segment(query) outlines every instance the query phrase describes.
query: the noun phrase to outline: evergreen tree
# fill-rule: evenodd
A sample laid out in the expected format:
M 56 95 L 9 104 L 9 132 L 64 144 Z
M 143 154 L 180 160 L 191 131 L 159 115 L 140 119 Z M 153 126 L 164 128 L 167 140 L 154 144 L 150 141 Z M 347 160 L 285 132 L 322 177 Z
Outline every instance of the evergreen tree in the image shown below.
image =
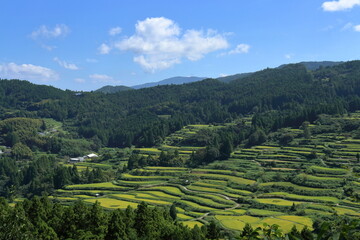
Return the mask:
M 124 223 L 125 217 L 124 212 L 118 209 L 112 212 L 108 223 L 107 234 L 106 232 L 105 240 L 126 240 L 128 239 L 126 231 L 126 226 L 125 221 Z
M 98 201 L 96 201 L 91 207 L 89 212 L 88 219 L 88 223 L 87 228 L 91 231 L 93 235 L 98 237 L 99 238 L 104 238 L 105 233 L 106 231 L 106 227 L 104 223 L 107 222 L 107 219 L 103 209 Z
M 207 227 L 207 233 L 206 237 L 209 239 L 219 239 L 220 237 L 220 229 L 219 227 L 213 219 L 211 222 L 210 220 L 210 224 Z
M 135 222 L 134 227 L 136 230 L 139 237 L 139 238 L 143 238 L 147 237 L 148 238 L 155 232 L 154 223 L 152 219 L 151 212 L 151 211 L 148 207 L 148 206 L 145 202 L 141 202 L 138 206 L 136 210 Z
M 195 225 L 193 229 L 191 231 L 192 239 L 195 240 L 205 240 L 205 236 L 204 234 L 198 226 L 199 225 Z
M 177 212 L 175 203 L 173 203 L 170 208 L 169 215 L 170 213 L 171 218 L 175 221 L 177 218 Z

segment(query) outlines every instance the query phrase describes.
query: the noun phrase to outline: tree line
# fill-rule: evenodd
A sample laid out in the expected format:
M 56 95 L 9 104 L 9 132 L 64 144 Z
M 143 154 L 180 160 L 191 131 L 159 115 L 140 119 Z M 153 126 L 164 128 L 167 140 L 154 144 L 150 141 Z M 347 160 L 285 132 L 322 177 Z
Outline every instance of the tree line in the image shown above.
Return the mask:
M 99 168 L 91 169 L 87 168 L 85 171 L 79 172 L 76 166 L 68 167 L 59 164 L 57 160 L 52 156 L 43 155 L 36 158 L 29 162 L 25 160 L 19 161 L 15 161 L 10 157 L 4 157 L 0 158 L 0 195 L 11 200 L 18 196 L 24 196 L 29 198 L 35 195 L 51 195 L 55 190 L 70 184 L 79 184 L 103 182 L 108 181 L 114 177 L 111 172 L 104 171 Z
M 29 239 L 46 239 L 50 240 L 63 239 L 134 240 L 140 239 L 145 240 L 195 240 L 218 239 L 239 239 L 250 240 L 264 239 L 271 240 L 294 239 L 298 240 L 359 239 L 360 227 L 360 219 L 340 218 L 336 215 L 330 220 L 315 223 L 312 230 L 306 227 L 299 231 L 294 225 L 289 233 L 284 233 L 278 225 L 265 225 L 255 228 L 248 224 L 238 233 L 230 232 L 223 229 L 213 221 L 200 227 L 196 226 L 191 229 L 177 220 L 175 207 L 166 208 L 160 207 L 152 207 L 143 202 L 138 205 L 136 209 L 128 207 L 124 210 L 104 210 L 97 201 L 92 204 L 86 204 L 80 200 L 67 206 L 62 205 L 45 197 L 36 197 L 18 203 L 13 207 L 9 206 L 4 198 L 0 198 L 0 239 L 8 240 Z

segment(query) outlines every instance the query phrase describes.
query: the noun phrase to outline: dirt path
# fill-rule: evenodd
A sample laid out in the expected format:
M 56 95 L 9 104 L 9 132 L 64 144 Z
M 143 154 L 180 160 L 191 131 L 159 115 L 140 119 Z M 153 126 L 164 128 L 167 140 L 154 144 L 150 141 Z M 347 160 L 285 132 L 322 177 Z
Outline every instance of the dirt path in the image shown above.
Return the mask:
M 207 192 L 197 191 L 191 190 L 184 186 L 180 185 L 178 185 L 186 191 L 199 193 L 210 194 L 220 196 L 227 200 L 234 201 L 235 199 L 236 198 L 231 198 L 225 195 L 216 193 L 211 193 Z M 208 223 L 204 218 L 208 216 L 211 212 L 208 212 L 203 215 L 197 218 L 191 219 L 185 221 L 201 221 L 207 223 Z M 237 202 L 233 207 L 229 208 L 226 208 L 223 210 L 228 211 L 233 210 L 241 206 Z
M 241 206 L 239 203 L 236 203 L 233 207 L 224 209 L 227 211 L 230 210 L 233 210 Z
M 286 219 L 282 219 L 271 216 L 272 217 L 269 217 L 274 219 L 286 221 L 296 224 L 304 225 L 304 224 L 290 220 Z
M 227 200 L 234 201 L 236 200 L 236 198 L 232 198 L 223 194 L 217 193 L 206 192 L 200 191 L 191 190 L 184 186 L 180 185 L 180 187 L 181 187 L 185 190 L 191 192 L 201 193 L 205 194 L 209 194 L 218 196 L 222 197 Z
M 192 219 L 186 220 L 183 222 L 192 221 L 201 221 L 207 223 L 209 222 L 203 219 L 208 216 L 210 213 L 211 212 L 208 212 L 203 215 L 199 217 Z

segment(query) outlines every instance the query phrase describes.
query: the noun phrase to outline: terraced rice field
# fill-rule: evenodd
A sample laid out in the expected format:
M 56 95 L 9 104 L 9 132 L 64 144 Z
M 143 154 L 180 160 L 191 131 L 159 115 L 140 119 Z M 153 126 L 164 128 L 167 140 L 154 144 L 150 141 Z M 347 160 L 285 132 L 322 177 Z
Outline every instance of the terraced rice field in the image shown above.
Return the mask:
M 143 191 L 146 192 L 148 194 L 149 194 L 159 199 L 169 199 L 176 200 L 180 199 L 180 197 L 168 194 L 164 192 L 158 191 L 153 191 L 149 190 L 151 191 Z
M 255 199 L 255 201 L 264 204 L 269 204 L 281 206 L 289 206 L 289 207 L 293 205 L 294 204 L 300 204 L 304 202 L 292 201 L 290 201 L 282 199 L 276 198 L 264 198 L 262 199 Z
M 195 191 L 210 192 L 215 193 L 219 193 L 223 192 L 223 190 L 218 188 L 205 187 L 194 185 L 187 187 L 189 189 Z
M 179 203 L 186 205 L 184 206 L 191 207 L 188 209 L 192 209 L 204 212 L 210 212 L 218 210 L 216 208 L 208 207 L 209 206 L 199 204 L 192 201 L 184 200 L 182 200 L 178 202 L 181 202 Z
M 196 224 L 199 228 L 200 227 L 204 224 L 198 221 L 184 221 L 183 224 L 189 227 L 190 228 L 191 228 L 195 227 Z
M 72 185 L 70 185 L 66 186 L 65 190 L 78 190 L 91 189 L 96 190 L 94 189 L 101 190 L 126 190 L 127 188 L 113 184 L 112 182 L 105 182 L 103 183 L 84 184 Z
M 94 203 L 97 201 L 100 203 L 102 207 L 113 209 L 119 208 L 124 209 L 128 207 L 129 206 L 133 208 L 136 208 L 138 204 L 138 203 L 133 202 L 129 201 L 120 200 L 112 198 L 94 198 L 92 199 L 88 199 L 84 200 L 85 202 Z
M 248 209 L 247 212 L 249 215 L 254 216 L 275 216 L 284 215 L 284 213 L 276 211 L 273 211 L 261 209 Z
M 308 169 L 316 173 L 322 174 L 339 175 L 344 175 L 348 174 L 348 170 L 339 168 L 329 168 L 318 166 L 312 166 Z
M 125 194 L 113 194 L 109 196 L 113 197 L 117 199 L 124 200 L 126 200 L 136 202 L 141 203 L 139 202 L 144 202 L 157 205 L 171 205 L 171 202 L 166 201 L 162 200 L 157 200 L 158 198 L 148 194 L 139 193 L 135 195 Z
M 255 181 L 248 179 L 243 178 L 235 176 L 226 175 L 220 174 L 215 174 L 197 173 L 192 174 L 203 179 L 215 179 L 229 181 L 237 184 L 244 185 L 250 185 L 255 183 Z
M 266 223 L 270 225 L 275 224 L 280 225 L 284 232 L 289 232 L 294 225 L 300 230 L 306 226 L 311 226 L 312 222 L 310 218 L 306 217 L 292 216 L 281 216 L 265 218 L 261 218 L 249 216 L 243 215 L 245 216 L 229 216 L 215 215 L 216 219 L 225 227 L 231 229 L 239 231 L 243 229 L 246 223 L 250 224 L 254 227 L 263 227 L 263 223 Z
M 270 193 L 266 193 L 260 196 L 265 197 L 277 197 L 286 199 L 291 200 L 303 201 L 316 202 L 321 202 L 336 203 L 340 202 L 340 200 L 334 197 L 322 196 L 305 196 L 301 195 L 291 194 L 284 192 L 274 192 Z
M 358 216 L 360 217 L 360 212 L 354 211 L 356 210 L 346 208 L 334 207 L 334 209 L 339 215 L 343 215 Z
M 92 203 L 98 200 L 105 208 L 125 208 L 129 205 L 134 208 L 142 201 L 152 205 L 169 207 L 173 203 L 177 206 L 178 214 L 178 220 L 189 227 L 200 226 L 215 217 L 223 227 L 233 230 L 242 230 L 246 223 L 250 223 L 254 227 L 260 226 L 264 223 L 280 225 L 285 232 L 290 230 L 294 224 L 299 230 L 306 226 L 311 228 L 313 220 L 316 216 L 337 214 L 356 217 L 360 217 L 360 203 L 355 202 L 352 198 L 343 195 L 343 186 L 350 186 L 356 191 L 360 190 L 360 176 L 355 174 L 353 169 L 359 166 L 355 155 L 360 152 L 360 140 L 348 138 L 332 133 L 328 133 L 313 135 L 310 143 L 301 137 L 302 129 L 286 129 L 289 133 L 294 135 L 294 145 L 280 146 L 272 142 L 250 148 L 238 147 L 227 160 L 214 162 L 198 168 L 149 166 L 122 174 L 116 182 L 74 185 L 70 185 L 56 192 L 58 200 L 68 202 L 83 198 L 85 202 Z M 195 135 L 202 129 L 212 128 L 216 130 L 217 126 L 201 125 L 190 125 L 165 138 L 160 146 L 152 148 L 142 148 L 134 150 L 145 156 L 152 155 L 158 155 L 163 151 L 179 151 L 184 158 L 188 158 L 192 152 L 204 148 L 198 147 L 181 145 L 183 140 Z M 295 216 L 291 209 L 294 205 L 304 211 L 305 216 Z M 187 176 L 188 182 L 183 181 L 182 176 Z M 331 156 L 325 157 L 326 152 L 331 152 Z

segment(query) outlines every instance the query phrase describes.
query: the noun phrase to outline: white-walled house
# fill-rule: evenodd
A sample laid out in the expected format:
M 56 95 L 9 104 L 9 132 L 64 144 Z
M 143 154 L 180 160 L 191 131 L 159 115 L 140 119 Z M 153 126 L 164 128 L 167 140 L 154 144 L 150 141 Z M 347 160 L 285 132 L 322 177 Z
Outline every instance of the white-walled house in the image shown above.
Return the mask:
M 100 157 L 96 154 L 92 153 L 85 156 L 88 158 L 95 158 Z
M 91 159 L 99 157 L 97 154 L 92 153 L 81 157 L 71 158 L 70 158 L 68 162 L 71 163 L 77 163 L 85 161 L 87 159 Z
M 85 161 L 85 158 L 83 157 L 79 157 L 75 158 L 71 158 L 69 159 L 69 163 L 76 163 Z

